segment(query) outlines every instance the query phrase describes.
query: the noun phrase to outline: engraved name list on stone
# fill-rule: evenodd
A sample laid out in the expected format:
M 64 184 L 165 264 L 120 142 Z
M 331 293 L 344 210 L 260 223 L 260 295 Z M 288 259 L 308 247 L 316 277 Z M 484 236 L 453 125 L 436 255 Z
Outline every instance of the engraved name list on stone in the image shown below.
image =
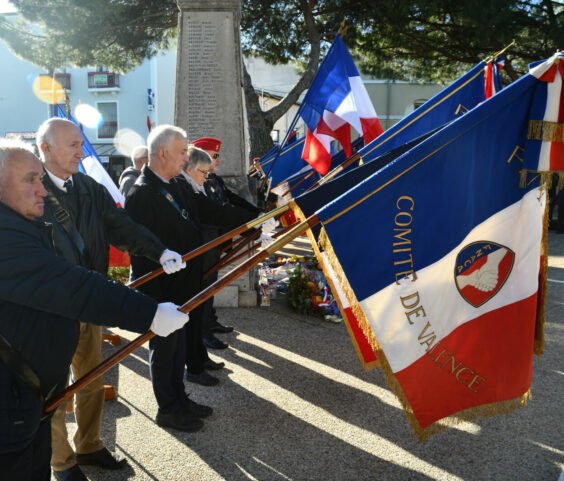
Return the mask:
M 220 120 L 218 100 L 218 93 L 222 87 L 221 64 L 216 60 L 217 54 L 217 26 L 210 21 L 206 21 L 191 19 L 187 21 L 188 39 L 188 50 L 187 54 L 188 64 L 188 121 L 189 129 L 188 133 L 189 139 L 211 135 Z

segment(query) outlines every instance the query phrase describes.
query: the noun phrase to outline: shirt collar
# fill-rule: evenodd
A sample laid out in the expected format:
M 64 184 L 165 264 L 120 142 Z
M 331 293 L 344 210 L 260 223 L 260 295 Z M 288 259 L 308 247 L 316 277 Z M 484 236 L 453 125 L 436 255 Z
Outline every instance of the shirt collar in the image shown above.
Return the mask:
M 151 169 L 147 164 L 146 169 L 150 170 L 153 174 L 163 182 L 167 184 L 171 183 L 167 180 L 166 180 L 152 169 Z
M 60 191 L 66 192 L 66 188 L 64 186 L 65 182 L 70 179 L 72 184 L 73 180 L 72 175 L 70 176 L 66 179 L 62 179 L 56 176 L 52 173 L 46 168 L 45 169 L 46 173 L 48 174 L 51 180 Z

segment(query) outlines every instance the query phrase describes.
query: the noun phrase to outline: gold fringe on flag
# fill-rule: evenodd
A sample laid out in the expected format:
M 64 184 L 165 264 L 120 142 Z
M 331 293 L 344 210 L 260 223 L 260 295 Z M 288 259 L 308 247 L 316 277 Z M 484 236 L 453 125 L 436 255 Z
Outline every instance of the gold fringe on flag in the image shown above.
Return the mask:
M 545 314 L 547 290 L 548 260 L 548 251 L 549 201 L 547 194 L 546 199 L 545 210 L 543 218 L 543 231 L 541 245 L 541 253 L 542 263 L 540 277 L 543 283 L 539 286 L 540 292 L 540 296 L 537 302 L 537 311 L 535 323 L 535 328 L 533 352 L 538 356 L 544 355 L 544 344 L 545 340 L 544 336 Z M 549 183 L 552 176 L 548 175 L 547 179 Z M 550 188 L 548 185 L 545 190 L 547 193 Z
M 564 175 L 562 175 L 562 172 L 558 172 L 558 190 L 562 190 L 564 187 Z
M 377 341 L 369 322 L 368 321 L 363 310 L 360 305 L 352 289 L 334 252 L 324 227 L 322 227 L 318 243 L 322 248 L 325 254 L 326 259 L 330 264 L 337 281 L 343 292 L 349 302 L 350 307 L 354 314 L 368 342 L 380 360 L 383 355 L 381 347 Z
M 530 120 L 527 137 L 530 140 L 535 140 L 551 142 L 564 142 L 564 122 L 554 122 L 539 120 Z
M 306 233 L 309 239 L 315 254 L 324 274 L 339 308 L 342 317 L 361 364 L 366 371 L 368 371 L 381 366 L 376 351 L 377 360 L 372 362 L 366 362 L 350 325 L 348 318 L 337 293 L 337 290 L 334 284 L 321 252 L 319 249 L 317 241 L 311 229 L 307 229 Z M 306 217 L 300 207 L 293 200 L 288 203 L 298 221 L 304 221 Z M 369 341 L 370 345 L 374 351 L 373 344 Z M 364 327 L 362 332 L 365 332 Z
M 531 396 L 530 390 L 516 398 L 474 407 L 461 411 L 438 421 L 425 428 L 421 427 L 401 386 L 394 374 L 380 345 L 375 337 L 368 321 L 346 278 L 324 228 L 322 228 L 319 240 L 319 244 L 323 249 L 328 260 L 362 328 L 374 349 L 380 361 L 388 385 L 400 402 L 416 438 L 419 442 L 423 442 L 432 436 L 464 422 L 480 417 L 491 417 L 497 415 L 506 415 L 526 405 Z

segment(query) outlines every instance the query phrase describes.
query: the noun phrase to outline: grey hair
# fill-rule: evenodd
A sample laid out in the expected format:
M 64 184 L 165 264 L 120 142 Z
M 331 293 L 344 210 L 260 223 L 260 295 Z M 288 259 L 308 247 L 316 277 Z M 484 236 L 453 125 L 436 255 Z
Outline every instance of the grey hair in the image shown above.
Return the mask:
M 141 145 L 134 148 L 131 154 L 131 159 L 134 165 L 138 164 L 137 163 L 137 160 L 142 157 L 148 155 L 148 147 L 146 146 Z
M 171 125 L 162 125 L 153 129 L 148 136 L 147 141 L 149 156 L 151 157 L 156 155 L 159 148 L 167 148 L 169 144 L 175 137 L 180 136 L 187 140 L 186 131 L 178 127 Z
M 55 127 L 62 125 L 71 125 L 78 128 L 72 121 L 63 118 L 55 117 L 51 117 L 42 123 L 39 127 L 36 133 L 36 144 L 41 157 L 43 160 L 43 153 L 41 149 L 41 145 L 45 142 L 49 143 L 50 145 L 54 146 L 54 140 L 53 142 Z
M 208 153 L 201 149 L 193 145 L 189 145 L 187 152 L 188 160 L 186 168 L 188 165 L 195 169 L 198 165 L 208 166 L 212 164 L 212 160 Z
M 32 145 L 24 141 L 19 138 L 0 138 L 0 176 L 3 176 L 5 169 L 6 165 L 6 161 L 12 153 L 17 152 L 28 152 L 36 156 L 35 151 Z

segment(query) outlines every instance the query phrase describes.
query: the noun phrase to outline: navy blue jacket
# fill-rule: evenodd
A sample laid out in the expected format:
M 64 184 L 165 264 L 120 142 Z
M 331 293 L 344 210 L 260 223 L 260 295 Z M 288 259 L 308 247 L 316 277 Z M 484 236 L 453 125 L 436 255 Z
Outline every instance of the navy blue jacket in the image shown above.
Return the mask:
M 0 332 L 20 354 L 39 377 L 44 397 L 55 387 L 52 396 L 64 389 L 70 363 L 79 337 L 79 320 L 107 326 L 117 326 L 135 332 L 145 332 L 149 329 L 158 303 L 148 296 L 107 279 L 102 275 L 71 263 L 55 254 L 52 246 L 50 226 L 40 222 L 29 221 L 0 202 Z M 0 362 L 0 452 L 7 452 L 23 448 L 31 442 L 39 425 L 43 407 L 32 389 Z

